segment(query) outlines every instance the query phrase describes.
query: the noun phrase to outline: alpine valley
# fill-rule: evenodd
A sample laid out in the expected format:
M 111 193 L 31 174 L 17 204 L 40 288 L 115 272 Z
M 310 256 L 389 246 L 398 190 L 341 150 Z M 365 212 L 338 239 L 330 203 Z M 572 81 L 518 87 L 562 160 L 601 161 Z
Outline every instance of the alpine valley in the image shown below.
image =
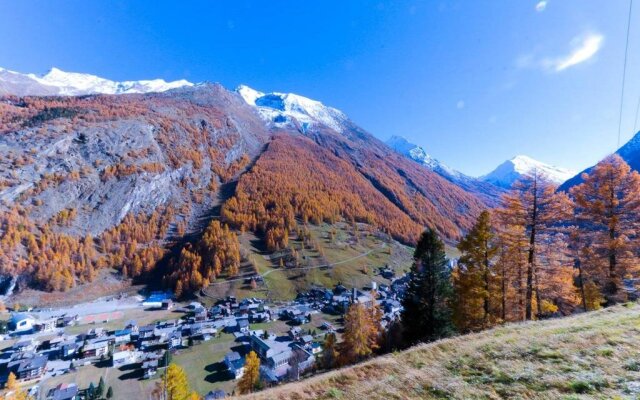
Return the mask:
M 68 73 L 55 69 L 42 76 L 0 70 L 0 92 L 4 95 L 0 108 L 0 196 L 2 215 L 2 274 L 17 276 L 17 290 L 67 291 L 99 280 L 104 290 L 124 278 L 172 288 L 182 280 L 184 294 L 234 276 L 250 277 L 294 264 L 312 267 L 354 260 L 326 271 L 315 270 L 301 276 L 272 274 L 264 286 L 266 296 L 291 297 L 311 282 L 366 282 L 375 271 L 362 272 L 360 267 L 373 258 L 378 266 L 393 264 L 400 270 L 410 267 L 410 245 L 415 243 L 424 226 L 432 226 L 450 243 L 459 238 L 484 208 L 494 204 L 502 189 L 410 156 L 392 142 L 393 149 L 362 129 L 340 111 L 296 94 L 262 93 L 243 85 L 233 92 L 217 84 L 159 80 L 116 82 L 86 74 Z M 185 269 L 185 257 L 202 256 L 203 237 L 214 235 L 242 254 L 195 271 Z M 363 259 L 358 256 L 383 247 Z M 239 283 L 228 290 L 242 289 Z

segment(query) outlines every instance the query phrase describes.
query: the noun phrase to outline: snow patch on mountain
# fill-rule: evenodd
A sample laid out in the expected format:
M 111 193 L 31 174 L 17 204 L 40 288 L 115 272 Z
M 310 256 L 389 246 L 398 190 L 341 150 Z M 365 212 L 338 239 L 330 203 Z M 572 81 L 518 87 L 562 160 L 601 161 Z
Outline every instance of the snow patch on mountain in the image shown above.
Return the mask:
M 180 87 L 193 86 L 193 83 L 186 80 L 180 80 L 169 82 L 161 79 L 130 81 L 113 81 L 90 74 L 66 72 L 54 67 L 45 75 L 25 74 L 0 68 L 0 93 L 13 94 L 21 96 L 30 95 L 56 95 L 69 96 L 93 94 L 116 94 L 162 92 Z
M 576 171 L 547 164 L 536 160 L 524 155 L 519 155 L 506 161 L 498 166 L 495 170 L 479 178 L 482 180 L 504 188 L 510 188 L 517 180 L 526 175 L 530 175 L 536 171 L 541 174 L 554 183 L 561 184 L 575 175 Z
M 297 121 L 305 131 L 310 125 L 318 123 L 329 127 L 338 132 L 344 132 L 345 128 L 345 123 L 348 119 L 346 115 L 337 109 L 327 106 L 318 101 L 314 100 L 292 93 L 281 93 L 277 92 L 267 93 L 260 92 L 245 85 L 241 85 L 236 90 L 241 96 L 247 104 L 256 107 L 262 117 L 267 121 L 276 125 L 289 125 Z

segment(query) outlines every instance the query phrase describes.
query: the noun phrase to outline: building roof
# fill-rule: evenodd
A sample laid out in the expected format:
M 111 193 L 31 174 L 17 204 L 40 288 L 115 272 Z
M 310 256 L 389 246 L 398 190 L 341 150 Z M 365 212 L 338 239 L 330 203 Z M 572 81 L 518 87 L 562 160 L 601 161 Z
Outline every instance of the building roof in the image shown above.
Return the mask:
M 14 324 L 24 320 L 29 319 L 35 320 L 35 319 L 32 315 L 25 313 L 13 313 L 11 316 L 10 322 Z
M 8 365 L 8 369 L 17 371 L 18 373 L 31 370 L 40 369 L 45 367 L 48 359 L 46 356 L 37 356 L 35 357 L 21 360 L 9 363 Z
M 211 391 L 206 395 L 205 394 L 204 400 L 214 400 L 221 399 L 225 398 L 226 394 L 224 391 L 225 390 L 217 389 L 219 390 Z
M 78 386 L 74 383 L 65 384 L 63 383 L 50 390 L 48 394 L 47 398 L 53 400 L 68 400 L 72 399 L 76 396 L 78 392 Z

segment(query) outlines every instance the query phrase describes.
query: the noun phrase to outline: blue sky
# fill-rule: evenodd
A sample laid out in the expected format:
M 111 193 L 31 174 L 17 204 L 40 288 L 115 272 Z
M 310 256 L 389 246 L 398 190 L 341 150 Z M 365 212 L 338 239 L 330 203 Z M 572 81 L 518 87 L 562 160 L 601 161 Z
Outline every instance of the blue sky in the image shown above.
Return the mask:
M 343 110 L 355 121 L 382 140 L 395 133 L 425 147 L 430 154 L 470 175 L 484 174 L 504 160 L 521 153 L 548 163 L 578 169 L 591 165 L 616 147 L 628 0 L 586 0 L 346 1 L 247 1 L 189 2 L 189 7 L 162 1 L 28 1 L 0 2 L 0 66 L 17 71 L 42 73 L 54 66 L 69 71 L 90 73 L 116 80 L 155 78 L 217 81 L 231 89 L 242 83 L 263 91 L 282 91 L 302 94 Z M 622 136 L 622 144 L 632 136 L 636 106 L 640 95 L 640 4 L 636 4 L 632 23 Z

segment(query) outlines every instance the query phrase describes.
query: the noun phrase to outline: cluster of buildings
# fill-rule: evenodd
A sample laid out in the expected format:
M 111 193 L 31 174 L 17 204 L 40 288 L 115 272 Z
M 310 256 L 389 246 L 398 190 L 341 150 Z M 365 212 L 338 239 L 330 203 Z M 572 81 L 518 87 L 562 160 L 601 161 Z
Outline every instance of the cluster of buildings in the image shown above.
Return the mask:
M 374 282 L 367 288 L 360 290 L 356 288 L 348 289 L 339 283 L 332 289 L 317 287 L 298 295 L 295 301 L 280 309 L 277 315 L 281 319 L 287 321 L 291 327 L 285 336 L 277 336 L 261 330 L 251 331 L 248 326 L 237 331 L 237 339 L 245 344 L 244 352 L 233 351 L 226 354 L 224 362 L 231 376 L 238 380 L 244 374 L 245 355 L 250 351 L 254 351 L 261 360 L 261 376 L 267 383 L 277 383 L 287 379 L 297 379 L 299 375 L 312 368 L 318 355 L 323 350 L 320 344 L 310 333 L 306 334 L 299 326 L 311 322 L 312 316 L 320 311 L 331 314 L 344 314 L 351 304 L 360 303 L 366 306 L 377 304 L 383 312 L 382 322 L 383 328 L 398 318 L 402 310 L 401 301 L 408 284 L 408 275 L 393 280 L 391 285 L 378 285 Z M 330 322 L 324 322 L 321 327 L 326 333 L 335 332 L 335 327 Z
M 58 332 L 57 336 L 41 342 L 35 339 L 40 335 L 25 336 L 10 348 L 3 351 L 0 357 L 0 383 L 5 382 L 12 372 L 20 382 L 34 382 L 46 377 L 66 373 L 80 366 L 100 362 L 115 368 L 126 367 L 138 371 L 141 378 L 152 378 L 165 366 L 168 352 L 210 340 L 223 331 L 233 334 L 239 346 L 225 355 L 223 362 L 232 378 L 238 379 L 244 374 L 245 356 L 253 350 L 261 360 L 261 375 L 264 380 L 273 384 L 298 377 L 313 367 L 317 356 L 323 349 L 312 333 L 299 327 L 311 322 L 314 315 L 321 312 L 338 315 L 343 314 L 353 302 L 367 305 L 378 304 L 383 313 L 383 326 L 399 317 L 402 308 L 400 302 L 408 283 L 408 275 L 395 279 L 388 285 L 374 283 L 363 289 L 349 289 L 339 284 L 332 289 L 317 287 L 298 295 L 297 299 L 283 306 L 272 308 L 261 299 L 247 298 L 240 301 L 230 295 L 208 308 L 195 301 L 185 307 L 185 317 L 140 326 L 134 321 L 129 321 L 121 329 L 111 330 L 95 327 L 79 335 L 64 335 L 64 327 L 78 323 L 77 316 L 63 316 L 42 321 L 23 313 L 13 313 L 8 328 L 16 335 L 43 332 Z M 251 324 L 271 322 L 275 318 L 285 320 L 290 327 L 288 332 L 275 335 L 264 330 L 250 330 Z M 174 306 L 169 294 L 154 293 L 141 304 L 147 308 L 171 310 Z M 47 398 L 72 399 L 78 392 L 76 385 L 62 385 L 51 390 Z M 321 328 L 326 332 L 336 332 L 335 326 L 326 321 Z M 223 393 L 209 393 L 219 399 Z

